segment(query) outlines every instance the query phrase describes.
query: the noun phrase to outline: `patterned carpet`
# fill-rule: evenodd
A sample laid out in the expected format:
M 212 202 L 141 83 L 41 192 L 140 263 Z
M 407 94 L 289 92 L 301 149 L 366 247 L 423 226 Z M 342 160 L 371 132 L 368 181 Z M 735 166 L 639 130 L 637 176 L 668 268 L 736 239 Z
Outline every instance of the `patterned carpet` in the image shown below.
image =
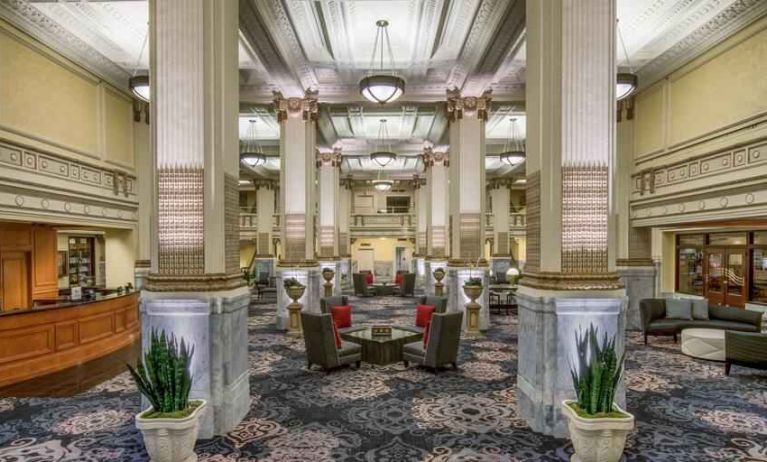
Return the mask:
M 252 406 L 245 420 L 229 435 L 198 443 L 197 450 L 201 461 L 313 461 L 336 460 L 361 461 L 567 461 L 572 451 L 569 442 L 532 433 L 516 413 L 516 327 L 514 317 L 493 315 L 494 326 L 483 339 L 462 342 L 458 372 L 447 371 L 436 375 L 416 367 L 363 365 L 360 370 L 346 369 L 327 375 L 319 370 L 306 371 L 302 340 L 291 339 L 273 329 L 273 309 L 266 305 L 254 305 L 249 316 Z M 650 347 L 641 346 L 638 334 L 630 334 L 627 385 L 628 409 L 637 416 L 637 431 L 630 437 L 626 453 L 628 461 L 767 461 L 767 374 L 734 366 L 731 378 L 724 378 L 722 364 L 687 358 L 670 339 L 655 339 Z M 83 394 L 68 399 L 0 399 L 0 461 L 143 461 L 147 458 L 132 419 L 139 406 L 138 393 L 125 373 Z M 391 320 L 399 324 L 410 324 L 414 317 L 411 301 L 391 297 L 361 300 L 353 299 L 355 324 Z

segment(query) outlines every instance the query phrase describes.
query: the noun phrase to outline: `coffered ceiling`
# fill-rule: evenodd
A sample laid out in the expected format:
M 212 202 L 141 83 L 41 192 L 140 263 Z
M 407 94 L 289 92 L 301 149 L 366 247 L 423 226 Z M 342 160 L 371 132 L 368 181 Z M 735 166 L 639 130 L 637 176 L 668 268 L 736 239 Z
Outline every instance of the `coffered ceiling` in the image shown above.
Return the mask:
M 387 118 L 391 142 L 401 158 L 386 169 L 393 176 L 407 176 L 421 168 L 417 156 L 426 144 L 448 149 L 444 105 L 446 89 L 458 88 L 466 95 L 477 95 L 490 88 L 493 92 L 493 103 L 487 127 L 487 166 L 491 174 L 510 174 L 495 156 L 502 148 L 508 133 L 510 115 L 520 118 L 520 133 L 524 137 L 525 46 L 525 0 L 240 0 L 240 27 L 241 137 L 246 136 L 249 119 L 257 120 L 257 138 L 275 155 L 279 130 L 271 105 L 274 90 L 289 96 L 302 96 L 305 89 L 318 89 L 321 107 L 319 142 L 324 149 L 340 145 L 346 157 L 343 168 L 353 175 L 370 175 L 378 172 L 366 157 L 376 142 L 380 118 Z M 127 80 L 136 70 L 146 70 L 149 60 L 144 45 L 147 36 L 148 8 L 146 0 L 0 0 L 0 17 L 119 86 L 127 88 Z M 638 71 L 642 87 L 651 83 L 767 13 L 766 0 L 617 0 L 620 32 L 627 52 L 618 43 L 618 65 Z M 406 94 L 397 104 L 381 108 L 360 98 L 357 82 L 370 71 L 377 19 L 389 20 L 393 62 L 385 66 L 407 80 Z M 279 167 L 277 159 L 272 159 L 258 174 L 276 173 Z

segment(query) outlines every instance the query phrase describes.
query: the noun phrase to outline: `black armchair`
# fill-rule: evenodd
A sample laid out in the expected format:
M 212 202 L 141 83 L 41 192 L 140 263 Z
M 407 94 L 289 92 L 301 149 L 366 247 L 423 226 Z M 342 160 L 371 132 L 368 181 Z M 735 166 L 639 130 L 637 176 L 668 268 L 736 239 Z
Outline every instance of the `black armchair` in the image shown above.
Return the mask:
M 463 312 L 454 313 L 436 313 L 432 315 L 431 325 L 426 347 L 422 341 L 415 342 L 404 345 L 403 350 L 403 360 L 406 367 L 412 362 L 432 368 L 436 373 L 437 368 L 448 364 L 457 369 L 457 355 L 459 349 Z
M 313 364 L 319 365 L 328 371 L 343 365 L 355 363 L 359 368 L 361 361 L 361 346 L 352 342 L 342 341 L 340 348 L 336 346 L 332 323 L 332 318 L 330 314 L 321 314 L 302 312 L 301 316 L 307 360 L 307 367 L 311 368 Z

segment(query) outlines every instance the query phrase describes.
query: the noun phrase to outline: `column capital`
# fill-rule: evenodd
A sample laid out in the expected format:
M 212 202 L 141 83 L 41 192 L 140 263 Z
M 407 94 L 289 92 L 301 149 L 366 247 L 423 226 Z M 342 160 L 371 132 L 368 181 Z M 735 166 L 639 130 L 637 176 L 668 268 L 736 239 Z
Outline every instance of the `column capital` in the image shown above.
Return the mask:
M 323 166 L 338 167 L 340 168 L 342 160 L 341 148 L 334 148 L 332 151 L 328 150 L 317 150 L 316 155 L 316 165 L 318 168 Z
M 439 151 L 435 152 L 431 147 L 427 147 L 421 155 L 422 160 L 424 163 L 425 167 L 434 167 L 435 165 L 444 164 L 445 167 L 449 166 L 449 157 L 447 152 L 443 152 Z
M 290 118 L 301 118 L 304 120 L 312 120 L 317 121 L 319 112 L 318 109 L 317 91 L 307 91 L 303 98 L 294 97 L 284 98 L 280 92 L 276 91 L 273 93 L 274 99 L 274 106 L 277 113 L 278 123 Z
M 259 178 L 251 180 L 256 189 L 262 188 L 271 190 L 275 190 L 279 189 L 279 181 L 272 179 Z
M 466 116 L 469 117 L 475 117 L 487 122 L 491 99 L 491 90 L 486 90 L 480 97 L 469 96 L 465 97 L 461 95 L 459 90 L 455 89 L 447 91 L 447 112 L 448 118 L 451 122 L 462 119 Z
M 414 189 L 418 190 L 422 186 L 426 184 L 426 179 L 422 177 L 417 174 L 413 174 L 413 185 Z

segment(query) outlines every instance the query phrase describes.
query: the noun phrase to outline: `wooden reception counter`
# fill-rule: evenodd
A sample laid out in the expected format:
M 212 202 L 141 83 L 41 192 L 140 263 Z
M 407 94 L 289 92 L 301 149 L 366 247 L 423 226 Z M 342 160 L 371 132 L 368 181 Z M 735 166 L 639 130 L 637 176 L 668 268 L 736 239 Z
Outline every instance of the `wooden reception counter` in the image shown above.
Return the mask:
M 137 291 L 123 295 L 107 295 L 79 301 L 60 301 L 23 310 L 0 312 L 0 387 L 65 369 L 106 355 L 131 344 L 139 338 L 140 332 Z

